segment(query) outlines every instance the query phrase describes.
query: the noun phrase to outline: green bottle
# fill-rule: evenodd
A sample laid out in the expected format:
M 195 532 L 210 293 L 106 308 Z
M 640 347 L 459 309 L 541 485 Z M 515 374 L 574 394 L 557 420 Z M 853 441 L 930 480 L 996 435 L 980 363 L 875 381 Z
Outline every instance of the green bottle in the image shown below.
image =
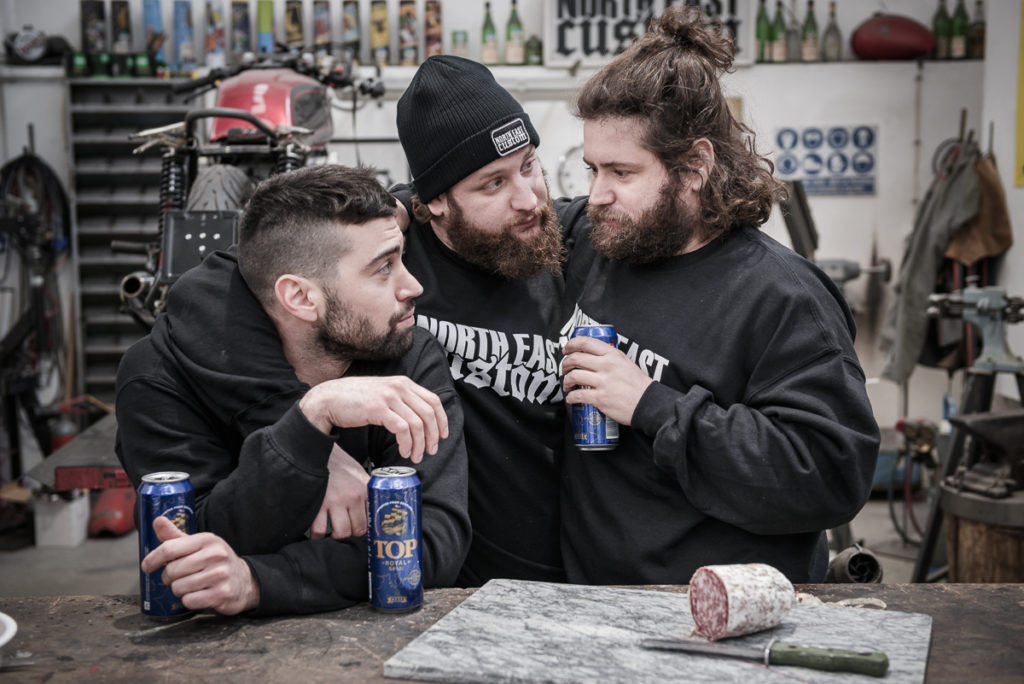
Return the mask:
M 985 48 L 986 26 L 983 4 L 983 0 L 976 0 L 976 6 L 974 18 L 970 28 L 968 47 L 968 57 L 971 59 L 984 59 Z
M 791 0 L 791 5 L 786 33 L 786 61 L 796 63 L 802 61 L 802 29 L 798 18 L 796 0 Z
M 819 32 L 814 9 L 814 0 L 808 0 L 808 4 L 807 13 L 802 28 L 802 61 L 807 62 L 815 62 L 819 60 Z
M 525 48 L 526 65 L 539 66 L 543 64 L 543 43 L 537 35 L 533 35 L 526 41 Z
M 830 4 L 830 18 L 823 35 L 821 51 L 822 55 L 822 60 L 828 62 L 834 62 L 841 61 L 842 57 L 842 38 L 836 20 L 836 4 L 833 0 Z
M 782 0 L 777 0 L 777 5 L 775 17 L 772 26 L 771 59 L 772 63 L 781 63 L 786 61 L 787 46 L 786 37 L 787 28 L 783 10 L 783 5 Z
M 505 63 L 509 65 L 521 65 L 525 64 L 525 39 L 523 33 L 522 25 L 517 10 L 517 0 L 512 0 L 512 7 L 509 19 L 506 28 Z
M 963 0 L 958 0 L 954 12 L 951 25 L 950 58 L 955 59 L 966 59 L 970 27 L 970 22 L 966 8 Z
M 766 7 L 766 0 L 760 0 L 760 4 L 756 19 L 756 35 L 757 47 L 756 62 L 761 63 L 771 62 L 771 53 L 772 31 L 772 27 Z
M 951 20 L 946 8 L 945 0 L 939 0 L 938 8 L 933 18 L 932 27 L 936 42 L 934 54 L 934 58 L 940 60 L 950 59 L 951 37 Z
M 486 65 L 497 65 L 499 62 L 498 42 L 497 35 L 490 9 L 490 2 L 485 2 L 485 16 L 481 38 L 481 62 Z

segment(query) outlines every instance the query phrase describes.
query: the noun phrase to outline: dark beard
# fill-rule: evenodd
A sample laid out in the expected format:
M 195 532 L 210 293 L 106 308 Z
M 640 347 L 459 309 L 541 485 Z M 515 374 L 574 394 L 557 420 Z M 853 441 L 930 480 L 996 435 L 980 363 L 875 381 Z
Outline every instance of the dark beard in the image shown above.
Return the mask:
M 517 215 L 503 225 L 497 233 L 484 232 L 472 226 L 453 197 L 449 194 L 450 212 L 447 231 L 453 250 L 469 262 L 509 279 L 529 279 L 544 270 L 559 275 L 565 257 L 561 228 L 550 200 L 533 213 L 540 218 L 540 231 L 534 236 L 524 240 L 513 233 L 513 227 L 525 220 L 526 214 Z
M 382 334 L 374 334 L 368 317 L 352 314 L 329 289 L 324 288 L 326 297 L 325 315 L 323 320 L 317 324 L 317 342 L 324 353 L 338 360 L 390 360 L 402 357 L 411 349 L 413 342 L 413 326 L 400 330 L 396 327 L 398 322 L 407 315 L 412 306 L 404 311 L 395 314 L 389 322 L 388 331 Z
M 699 214 L 684 203 L 680 196 L 681 182 L 676 180 L 663 183 L 656 203 L 635 220 L 609 207 L 589 205 L 587 211 L 592 225 L 591 240 L 595 249 L 605 257 L 633 264 L 645 264 L 681 254 L 693 238 L 703 239 L 705 232 L 700 222 Z M 603 222 L 614 219 L 615 224 L 610 226 Z

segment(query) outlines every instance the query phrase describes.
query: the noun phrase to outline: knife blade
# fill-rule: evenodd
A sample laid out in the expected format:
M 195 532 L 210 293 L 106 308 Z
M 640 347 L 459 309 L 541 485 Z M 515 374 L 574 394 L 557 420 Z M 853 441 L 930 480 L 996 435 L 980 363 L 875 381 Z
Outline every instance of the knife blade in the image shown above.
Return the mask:
M 764 648 L 753 646 L 741 646 L 686 639 L 662 639 L 648 638 L 640 641 L 640 647 L 647 649 L 678 651 L 700 654 L 760 661 L 767 665 L 797 666 L 828 671 L 850 672 L 879 677 L 884 676 L 888 668 L 888 659 L 885 653 L 873 651 L 855 651 L 807 646 L 772 640 Z

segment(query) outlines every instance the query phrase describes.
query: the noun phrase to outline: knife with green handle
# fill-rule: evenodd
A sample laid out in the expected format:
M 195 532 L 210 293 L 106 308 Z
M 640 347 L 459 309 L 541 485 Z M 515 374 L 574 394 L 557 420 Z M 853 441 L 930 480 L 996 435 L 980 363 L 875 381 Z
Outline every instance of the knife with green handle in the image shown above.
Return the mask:
M 733 645 L 686 639 L 658 639 L 648 638 L 641 641 L 640 646 L 647 649 L 678 651 L 707 655 L 763 661 L 765 665 L 778 665 L 795 666 L 828 671 L 850 672 L 879 677 L 885 676 L 888 668 L 888 659 L 885 653 L 870 651 L 854 651 L 806 646 L 771 640 L 765 648 Z

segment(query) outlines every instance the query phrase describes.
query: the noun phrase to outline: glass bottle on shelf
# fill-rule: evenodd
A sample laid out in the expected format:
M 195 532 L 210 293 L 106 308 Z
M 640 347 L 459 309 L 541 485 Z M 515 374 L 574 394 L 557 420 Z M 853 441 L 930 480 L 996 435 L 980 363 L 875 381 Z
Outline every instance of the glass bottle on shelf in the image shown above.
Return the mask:
M 951 30 L 951 21 L 946 6 L 945 0 L 939 0 L 938 7 L 933 17 L 932 27 L 936 42 L 933 58 L 941 60 L 950 59 Z
M 756 61 L 760 63 L 771 62 L 772 25 L 768 15 L 766 4 L 766 0 L 760 0 L 758 12 L 756 18 L 756 40 L 757 46 Z
M 830 2 L 829 17 L 829 21 L 823 34 L 821 49 L 821 55 L 822 61 L 832 62 L 841 61 L 842 57 L 842 37 L 836 21 L 836 1 Z
M 469 52 L 469 39 L 468 32 L 464 30 L 452 30 L 451 49 L 451 55 L 468 59 L 470 57 Z
M 819 33 L 814 8 L 814 0 L 808 0 L 807 12 L 802 29 L 802 44 L 801 57 L 804 62 L 814 62 L 819 60 Z
M 984 15 L 983 0 L 976 0 L 976 5 L 974 17 L 970 26 L 968 48 L 968 57 L 972 59 L 983 59 L 985 51 L 986 24 Z
M 970 22 L 966 8 L 963 0 L 957 0 L 951 23 L 950 56 L 951 59 L 967 59 L 967 54 Z
M 481 62 L 486 65 L 497 65 L 499 62 L 499 56 L 497 35 L 490 9 L 490 2 L 485 2 L 485 15 L 481 37 Z
M 798 19 L 797 12 L 796 0 L 791 0 L 791 5 L 788 24 L 786 31 L 786 62 L 798 62 L 802 61 L 802 30 Z
M 772 27 L 771 60 L 774 63 L 781 63 L 786 61 L 786 30 L 787 28 L 783 11 L 783 5 L 782 0 L 777 0 L 776 5 L 776 12 Z
M 532 66 L 539 66 L 543 64 L 543 43 L 537 35 L 533 35 L 526 41 L 525 50 L 526 64 Z
M 525 64 L 525 39 L 523 33 L 522 25 L 517 10 L 517 0 L 512 0 L 512 6 L 510 16 L 506 28 L 505 63 L 509 65 L 521 65 Z

